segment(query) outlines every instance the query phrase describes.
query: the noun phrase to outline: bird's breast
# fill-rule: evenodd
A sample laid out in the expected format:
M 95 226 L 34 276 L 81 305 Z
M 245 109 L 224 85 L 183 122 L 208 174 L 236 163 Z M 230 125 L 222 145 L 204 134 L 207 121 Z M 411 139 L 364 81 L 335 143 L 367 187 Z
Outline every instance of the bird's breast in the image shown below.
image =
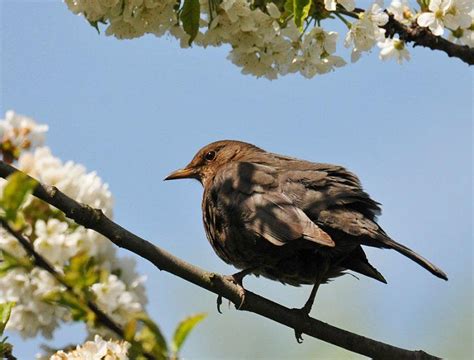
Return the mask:
M 254 234 L 248 232 L 243 225 L 243 221 L 245 217 L 240 206 L 238 198 L 232 199 L 228 195 L 211 186 L 204 194 L 202 204 L 203 221 L 207 237 L 211 245 L 218 256 L 227 263 L 231 264 L 240 269 L 251 267 L 255 264 L 256 258 L 262 256 L 258 244 L 258 240 Z

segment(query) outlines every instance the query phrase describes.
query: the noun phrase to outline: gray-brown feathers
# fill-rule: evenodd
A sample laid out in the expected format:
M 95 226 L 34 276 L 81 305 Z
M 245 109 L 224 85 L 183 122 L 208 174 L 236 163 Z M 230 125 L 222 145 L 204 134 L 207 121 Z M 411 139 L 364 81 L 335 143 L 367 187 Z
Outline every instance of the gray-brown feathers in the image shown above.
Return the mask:
M 368 261 L 361 245 L 393 249 L 413 260 L 440 278 L 447 279 L 445 273 L 418 254 L 389 238 L 376 222 L 376 216 L 380 214 L 380 206 L 363 189 L 357 176 L 340 166 L 305 161 L 270 153 L 250 144 L 234 141 L 220 141 L 208 145 L 199 151 L 187 167 L 170 175 L 169 179 L 192 177 L 200 180 L 204 187 L 202 207 L 204 224 L 208 238 L 217 254 L 225 261 L 241 269 L 255 268 L 255 274 L 295 285 L 313 283 L 320 271 L 325 271 L 324 281 L 341 275 L 346 270 L 351 270 L 384 282 L 384 278 Z M 322 264 L 330 263 L 327 272 Z

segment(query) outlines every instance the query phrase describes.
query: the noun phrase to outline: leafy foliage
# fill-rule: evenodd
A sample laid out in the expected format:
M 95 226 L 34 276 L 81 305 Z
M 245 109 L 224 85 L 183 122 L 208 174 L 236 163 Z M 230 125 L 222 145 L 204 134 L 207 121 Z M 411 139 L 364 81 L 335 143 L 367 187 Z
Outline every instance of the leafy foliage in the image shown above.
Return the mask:
M 199 0 L 185 0 L 183 7 L 180 14 L 180 18 L 183 24 L 183 29 L 190 37 L 188 44 L 190 45 L 197 35 L 199 30 L 200 12 L 200 5 Z
M 308 16 L 312 4 L 312 0 L 293 0 L 294 20 L 295 23 L 301 32 L 302 31 L 304 22 Z
M 24 268 L 28 270 L 31 270 L 33 266 L 31 262 L 27 258 L 17 257 L 4 250 L 0 250 L 1 259 L 0 264 L 0 277 L 6 274 L 9 270 L 20 267 Z
M 190 333 L 195 327 L 198 324 L 203 320 L 204 320 L 207 314 L 201 313 L 191 316 L 190 316 L 180 322 L 175 330 L 172 341 L 171 346 L 172 352 L 177 356 L 184 342 Z
M 14 302 L 8 302 L 0 304 L 0 336 L 2 336 L 7 323 L 10 317 L 11 311 L 15 304 Z M 3 338 L 0 342 L 0 358 L 13 358 L 12 354 L 12 345 L 6 342 L 7 338 Z
M 5 216 L 7 220 L 13 221 L 13 222 L 17 220 L 17 213 L 22 204 L 25 202 L 28 195 L 31 194 L 37 185 L 36 181 L 25 174 L 20 172 L 17 172 L 8 177 L 6 186 L 4 187 L 3 194 L 0 205 L 5 212 Z
M 150 319 L 145 313 L 139 314 L 127 324 L 125 335 L 126 333 L 125 339 L 130 342 L 134 339 L 140 342 L 140 343 L 147 352 L 152 354 L 158 360 L 163 360 L 168 358 L 168 348 L 166 340 L 157 324 Z M 132 341 L 132 353 L 135 348 Z M 141 326 L 140 330 L 136 331 L 139 326 Z M 133 358 L 133 352 L 131 357 Z
M 87 291 L 90 286 L 106 278 L 108 274 L 96 264 L 95 260 L 84 253 L 79 253 L 71 258 L 69 263 L 64 270 L 64 281 L 75 290 L 78 292 Z
M 35 336 L 41 328 L 47 329 L 42 334 L 50 335 L 61 321 L 73 321 L 86 323 L 89 332 L 94 336 L 99 328 L 113 331 L 121 340 L 116 344 L 124 344 L 123 350 L 132 359 L 167 359 L 177 354 L 187 336 L 199 320 L 182 321 L 170 346 L 159 328 L 143 309 L 147 298 L 142 292 L 140 279 L 135 273 L 126 281 L 122 271 L 134 271 L 129 267 L 121 266 L 107 240 L 73 222 L 57 209 L 43 201 L 31 196 L 38 183 L 23 172 L 15 172 L 0 186 L 0 218 L 5 229 L 0 242 L 0 278 L 2 291 L 14 294 L 18 304 L 11 328 L 17 330 L 21 327 L 28 327 L 28 336 Z M 62 184 L 82 195 L 85 191 L 89 197 L 76 199 L 83 202 L 91 201 L 109 215 L 112 209 L 112 197 L 105 184 L 94 174 L 86 174 L 85 169 L 80 165 L 65 166 L 46 149 L 42 148 L 35 155 L 43 160 L 40 164 L 48 164 L 47 171 L 51 171 L 51 163 L 55 163 L 55 174 Z M 36 125 L 33 120 L 9 112 L 6 120 L 0 120 L 0 134 L 3 130 L 3 137 L 0 141 L 5 160 L 7 145 L 3 146 L 8 141 L 19 149 L 28 150 L 20 156 L 24 156 L 44 133 L 48 126 Z M 198 31 L 200 9 L 198 0 L 186 0 L 182 10 L 183 19 L 192 40 Z M 14 303 L 0 303 L 0 338 L 10 316 Z M 40 322 L 31 309 L 44 310 L 54 313 L 51 323 Z M 11 345 L 0 339 L 0 358 L 14 359 Z M 26 317 L 22 313 L 25 303 L 33 304 Z M 102 346 L 107 342 L 97 338 L 93 343 Z M 14 271 L 16 280 L 12 282 L 7 274 Z M 0 292 L 4 302 L 9 298 Z M 37 175 L 44 169 L 38 166 Z M 95 189 L 91 194 L 91 185 Z
M 3 335 L 4 330 L 8 321 L 10 317 L 11 311 L 15 304 L 14 302 L 5 302 L 7 303 L 0 304 L 0 336 Z

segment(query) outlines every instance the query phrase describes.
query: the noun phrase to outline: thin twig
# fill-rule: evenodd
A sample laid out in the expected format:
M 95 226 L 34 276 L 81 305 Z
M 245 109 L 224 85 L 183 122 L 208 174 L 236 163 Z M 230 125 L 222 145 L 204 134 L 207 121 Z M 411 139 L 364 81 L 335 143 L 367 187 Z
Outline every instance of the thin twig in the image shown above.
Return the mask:
M 421 27 L 414 22 L 408 27 L 394 19 L 393 15 L 389 14 L 389 21 L 383 27 L 387 32 L 387 36 L 392 37 L 396 34 L 398 34 L 400 39 L 408 43 L 413 42 L 414 47 L 419 46 L 426 47 L 431 49 L 445 52 L 448 56 L 457 58 L 470 65 L 474 65 L 474 49 L 466 45 L 459 45 L 451 42 L 440 36 L 436 36 L 427 28 Z
M 419 46 L 426 47 L 435 50 L 443 51 L 450 57 L 454 57 L 458 58 L 469 65 L 474 65 L 474 49 L 466 45 L 459 45 L 451 42 L 440 36 L 436 36 L 427 28 L 419 26 L 415 21 L 408 26 L 403 24 L 395 19 L 393 15 L 386 12 L 389 17 L 388 22 L 380 27 L 387 31 L 386 36 L 391 37 L 398 33 L 400 39 L 408 43 L 413 43 L 414 47 Z M 347 16 L 358 18 L 358 14 L 363 13 L 363 9 L 357 8 L 353 11 L 348 11 L 342 8 L 338 8 L 338 12 Z
M 36 251 L 30 241 L 17 231 L 11 228 L 7 221 L 0 217 L 0 225 L 18 241 L 29 255 L 33 257 L 35 265 L 43 269 L 49 273 L 63 286 L 72 294 L 77 295 L 72 286 L 67 283 L 59 272 L 55 270 L 53 266 L 42 256 Z M 92 300 L 86 298 L 86 306 L 92 311 L 96 317 L 96 321 L 116 334 L 121 338 L 124 339 L 124 331 L 117 323 L 101 310 L 98 307 Z M 153 360 L 154 356 L 145 352 L 143 353 L 148 359 Z
M 307 316 L 302 316 L 297 312 L 249 291 L 242 296 L 237 285 L 220 275 L 205 271 L 180 259 L 123 228 L 105 216 L 102 211 L 77 202 L 54 187 L 43 184 L 39 184 L 34 192 L 35 196 L 64 212 L 66 216 L 83 226 L 96 231 L 106 237 L 119 247 L 124 248 L 151 262 L 159 269 L 173 274 L 198 286 L 228 299 L 241 310 L 255 313 L 308 335 L 357 353 L 376 359 L 386 358 L 407 359 L 439 359 L 423 351 L 412 351 L 400 348 L 344 330 Z M 0 160 L 0 177 L 6 178 L 18 170 Z

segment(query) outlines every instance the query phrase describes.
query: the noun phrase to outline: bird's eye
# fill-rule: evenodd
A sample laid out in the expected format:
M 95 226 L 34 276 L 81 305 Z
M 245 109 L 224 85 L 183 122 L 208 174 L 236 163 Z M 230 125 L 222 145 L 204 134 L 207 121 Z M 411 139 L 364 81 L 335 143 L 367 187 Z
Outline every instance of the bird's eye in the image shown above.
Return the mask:
M 205 157 L 205 160 L 210 161 L 214 160 L 216 155 L 216 152 L 214 151 L 210 151 L 206 153 L 204 157 Z

